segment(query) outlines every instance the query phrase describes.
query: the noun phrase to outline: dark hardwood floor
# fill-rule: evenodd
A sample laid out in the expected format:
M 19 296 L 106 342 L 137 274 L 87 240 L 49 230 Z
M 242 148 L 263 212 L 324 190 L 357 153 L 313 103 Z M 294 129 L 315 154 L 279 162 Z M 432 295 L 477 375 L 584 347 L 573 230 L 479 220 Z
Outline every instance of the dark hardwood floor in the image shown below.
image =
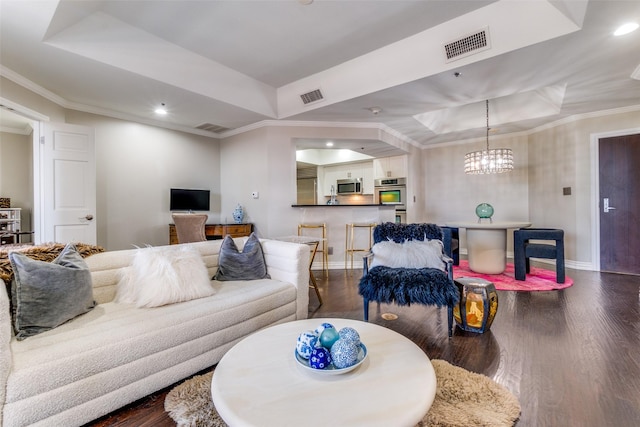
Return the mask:
M 499 309 L 490 331 L 484 334 L 465 333 L 456 328 L 453 339 L 448 339 L 446 329 L 446 310 L 423 306 L 401 307 L 371 304 L 370 321 L 401 333 L 420 346 L 431 359 L 444 359 L 455 365 L 489 376 L 512 391 L 519 399 L 523 410 L 517 427 L 564 426 L 597 427 L 611 426 L 622 427 L 640 426 L 640 276 L 580 271 L 566 269 L 576 284 L 562 291 L 522 293 L 499 291 Z M 324 304 L 319 307 L 314 291 L 310 292 L 310 317 L 336 317 L 363 320 L 362 299 L 356 294 L 360 271 L 331 270 L 328 279 L 315 272 Z M 164 413 L 163 401 L 170 387 L 91 424 L 93 426 L 174 426 L 173 421 Z M 380 316 L 384 313 L 398 314 L 398 320 L 387 321 Z

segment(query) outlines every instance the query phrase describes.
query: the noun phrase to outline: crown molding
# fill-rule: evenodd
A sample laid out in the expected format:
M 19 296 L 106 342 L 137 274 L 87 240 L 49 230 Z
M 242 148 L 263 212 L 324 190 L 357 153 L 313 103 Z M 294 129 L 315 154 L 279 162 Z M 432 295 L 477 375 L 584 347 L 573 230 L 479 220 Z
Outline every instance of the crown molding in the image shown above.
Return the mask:
M 31 134 L 33 130 L 31 126 L 27 125 L 27 126 L 20 128 L 4 126 L 0 126 L 0 133 L 6 133 L 22 135 L 29 135 Z
M 17 84 L 58 105 L 67 108 L 68 101 L 63 98 L 28 79 L 8 68 L 0 64 L 0 75 Z
M 220 134 L 220 138 L 226 138 L 254 130 L 266 127 L 304 127 L 327 128 L 373 129 L 375 129 L 386 133 L 400 140 L 421 149 L 421 146 L 419 143 L 394 129 L 382 123 L 374 122 L 330 122 L 324 121 L 320 122 L 314 121 L 271 120 L 265 120 L 227 131 Z

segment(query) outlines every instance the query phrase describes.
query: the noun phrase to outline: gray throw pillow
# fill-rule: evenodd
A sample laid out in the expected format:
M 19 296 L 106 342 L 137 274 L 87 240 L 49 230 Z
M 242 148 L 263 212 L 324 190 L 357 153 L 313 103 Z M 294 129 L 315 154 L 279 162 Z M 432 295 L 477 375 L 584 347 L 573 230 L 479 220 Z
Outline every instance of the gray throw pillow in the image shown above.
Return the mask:
M 261 245 L 255 233 L 252 232 L 244 246 L 243 251 L 239 252 L 235 243 L 231 236 L 227 235 L 222 243 L 219 256 L 219 265 L 218 270 L 213 279 L 221 281 L 242 280 L 252 280 L 270 278 L 267 270 Z
M 91 275 L 87 265 L 73 244 L 68 244 L 54 261 L 48 262 L 34 260 L 18 252 L 10 252 L 9 257 L 14 273 L 12 284 L 12 299 L 14 310 L 14 327 L 17 339 L 22 340 L 28 337 L 53 329 L 69 320 L 89 311 L 95 307 L 95 302 L 93 298 Z

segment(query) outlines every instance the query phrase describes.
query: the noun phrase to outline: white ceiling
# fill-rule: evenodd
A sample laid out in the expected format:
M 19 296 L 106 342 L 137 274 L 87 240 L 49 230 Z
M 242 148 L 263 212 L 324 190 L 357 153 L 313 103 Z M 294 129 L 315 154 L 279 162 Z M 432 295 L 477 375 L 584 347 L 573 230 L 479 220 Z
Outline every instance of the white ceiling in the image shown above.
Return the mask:
M 0 74 L 10 79 L 28 85 L 63 106 L 203 134 L 196 126 L 210 124 L 230 129 L 214 135 L 223 137 L 265 120 L 376 124 L 387 127 L 418 147 L 478 137 L 485 134 L 485 99 L 490 99 L 490 120 L 495 134 L 524 131 L 571 116 L 612 109 L 639 109 L 640 101 L 640 30 L 619 38 L 611 35 L 616 26 L 628 21 L 640 22 L 640 1 L 596 0 L 511 0 L 489 1 L 476 0 L 368 1 L 317 0 L 306 6 L 295 0 L 259 1 L 68 1 L 0 0 Z M 451 62 L 446 62 L 443 45 L 483 29 L 489 34 L 489 48 Z M 305 106 L 299 95 L 319 88 L 325 99 Z M 153 115 L 153 108 L 164 102 L 170 114 L 160 118 Z M 306 149 L 321 141 L 307 140 Z M 370 109 L 377 106 L 382 110 L 375 116 Z

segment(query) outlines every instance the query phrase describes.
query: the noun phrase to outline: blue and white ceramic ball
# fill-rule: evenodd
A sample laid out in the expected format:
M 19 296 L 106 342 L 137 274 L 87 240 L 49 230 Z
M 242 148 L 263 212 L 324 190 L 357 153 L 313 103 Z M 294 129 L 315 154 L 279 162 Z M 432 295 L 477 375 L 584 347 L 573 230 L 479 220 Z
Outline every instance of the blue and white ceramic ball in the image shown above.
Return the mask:
M 345 327 L 339 330 L 339 338 L 353 341 L 358 345 L 361 343 L 359 333 L 353 328 L 349 327 Z
M 305 331 L 298 336 L 296 344 L 296 350 L 299 355 L 305 359 L 309 359 L 316 344 L 318 340 L 318 336 L 312 331 Z
M 325 329 L 330 328 L 334 328 L 334 326 L 332 324 L 328 323 L 324 322 L 326 323 L 323 323 L 316 328 L 314 332 L 319 336 L 320 336 Z
M 332 360 L 330 351 L 325 348 L 321 347 L 317 347 L 313 349 L 313 350 L 309 359 L 309 365 L 314 369 L 325 369 L 331 364 Z
M 339 369 L 347 368 L 357 363 L 360 346 L 351 340 L 340 339 L 335 342 L 331 348 L 331 356 L 334 366 Z

